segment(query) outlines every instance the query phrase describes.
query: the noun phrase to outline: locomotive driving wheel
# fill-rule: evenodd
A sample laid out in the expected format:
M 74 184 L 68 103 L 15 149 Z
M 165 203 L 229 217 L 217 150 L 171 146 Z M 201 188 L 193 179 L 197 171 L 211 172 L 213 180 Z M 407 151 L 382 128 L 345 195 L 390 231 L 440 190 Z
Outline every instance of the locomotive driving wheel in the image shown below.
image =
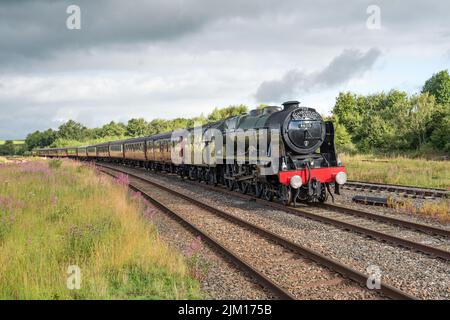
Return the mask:
M 217 182 L 216 177 L 215 170 L 211 169 L 213 170 L 209 170 L 208 175 L 208 179 L 207 183 L 214 186 L 217 186 Z
M 250 185 L 249 182 L 245 181 L 240 181 L 242 182 L 238 182 L 239 189 L 241 193 L 245 194 L 248 193 L 249 189 L 250 189 Z
M 272 201 L 274 197 L 274 194 L 271 188 L 270 184 L 266 183 L 263 186 L 263 195 L 264 199 L 268 201 Z
M 293 193 L 290 186 L 287 186 L 283 185 L 280 187 L 279 196 L 280 200 L 282 203 L 284 205 L 289 206 L 292 201 Z
M 230 191 L 234 190 L 235 186 L 235 181 L 230 179 L 225 179 L 225 184 L 226 186 Z
M 196 168 L 190 168 L 189 173 L 189 179 L 192 180 L 197 180 L 198 178 L 198 173 Z
M 255 183 L 255 196 L 259 198 L 261 198 L 263 193 L 263 184 L 261 182 L 257 181 Z

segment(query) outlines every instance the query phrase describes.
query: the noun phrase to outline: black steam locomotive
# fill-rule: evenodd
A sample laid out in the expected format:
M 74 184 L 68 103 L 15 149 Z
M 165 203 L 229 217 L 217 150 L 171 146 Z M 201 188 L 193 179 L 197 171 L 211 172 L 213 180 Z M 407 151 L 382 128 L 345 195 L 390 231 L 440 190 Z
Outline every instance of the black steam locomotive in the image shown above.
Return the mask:
M 345 168 L 338 163 L 334 143 L 334 129 L 332 123 L 324 120 L 314 109 L 300 106 L 298 101 L 283 102 L 283 107 L 273 106 L 252 110 L 248 113 L 198 127 L 146 137 L 110 142 L 97 145 L 70 148 L 36 149 L 37 155 L 51 157 L 64 157 L 121 163 L 139 166 L 151 170 L 177 173 L 182 177 L 214 184 L 223 184 L 231 190 L 237 190 L 244 193 L 251 193 L 269 200 L 277 198 L 286 205 L 299 201 L 324 202 L 331 193 L 330 184 L 334 183 L 335 192 L 339 194 L 339 186 L 345 183 L 347 179 Z

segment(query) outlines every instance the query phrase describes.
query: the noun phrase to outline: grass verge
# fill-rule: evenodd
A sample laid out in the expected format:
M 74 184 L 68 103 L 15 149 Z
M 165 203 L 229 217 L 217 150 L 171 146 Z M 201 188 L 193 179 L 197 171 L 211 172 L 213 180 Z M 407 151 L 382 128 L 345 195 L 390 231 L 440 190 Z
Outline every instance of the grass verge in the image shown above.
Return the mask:
M 391 199 L 389 206 L 399 213 L 414 215 L 418 215 L 432 219 L 438 221 L 443 224 L 447 224 L 450 223 L 450 199 L 443 199 L 439 201 L 425 202 L 419 206 L 409 199 L 404 201 L 396 202 Z
M 363 181 L 379 183 L 395 184 L 406 185 L 429 188 L 439 188 L 450 189 L 450 163 L 447 161 L 436 161 L 421 159 L 411 159 L 403 157 L 382 158 L 371 155 L 354 155 L 352 156 L 343 154 L 339 157 L 347 168 L 349 179 Z
M 94 168 L 82 166 L 76 162 L 55 160 L 45 161 L 40 160 L 19 164 L 0 164 L 0 299 L 197 299 L 201 297 L 198 281 L 193 278 L 184 258 L 159 239 L 155 227 L 143 216 L 153 209 L 138 195 L 130 196 L 125 185 L 110 178 L 96 173 Z M 70 289 L 78 283 L 81 289 Z M 77 278 L 77 270 L 81 271 L 81 277 Z

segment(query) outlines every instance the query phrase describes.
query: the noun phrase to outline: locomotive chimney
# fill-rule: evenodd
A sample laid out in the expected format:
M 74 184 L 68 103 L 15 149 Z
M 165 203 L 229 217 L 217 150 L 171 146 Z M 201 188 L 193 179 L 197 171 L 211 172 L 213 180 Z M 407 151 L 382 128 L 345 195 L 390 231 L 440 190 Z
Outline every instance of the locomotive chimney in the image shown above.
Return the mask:
M 284 108 L 284 110 L 287 110 L 295 108 L 299 106 L 300 102 L 298 101 L 287 101 L 282 104 Z

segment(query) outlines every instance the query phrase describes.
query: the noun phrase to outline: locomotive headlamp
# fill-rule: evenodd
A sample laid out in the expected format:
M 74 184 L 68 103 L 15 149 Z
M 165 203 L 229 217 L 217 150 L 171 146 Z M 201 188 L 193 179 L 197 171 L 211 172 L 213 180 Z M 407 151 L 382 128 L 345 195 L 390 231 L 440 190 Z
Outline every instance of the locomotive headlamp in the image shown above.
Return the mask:
M 292 188 L 297 189 L 301 187 L 302 185 L 302 178 L 300 176 L 296 175 L 293 175 L 290 180 L 290 184 Z
M 342 185 L 346 183 L 347 181 L 347 174 L 345 172 L 341 171 L 342 172 L 337 173 L 335 177 L 335 181 L 340 185 Z

